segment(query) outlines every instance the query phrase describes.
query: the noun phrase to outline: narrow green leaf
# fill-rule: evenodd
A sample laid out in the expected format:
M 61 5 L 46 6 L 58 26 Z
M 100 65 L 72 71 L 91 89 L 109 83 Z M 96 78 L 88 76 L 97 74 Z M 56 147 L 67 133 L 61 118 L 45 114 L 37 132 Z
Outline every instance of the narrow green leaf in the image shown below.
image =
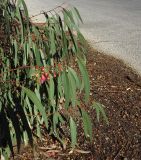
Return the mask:
M 30 123 L 33 124 L 34 117 L 33 116 L 33 110 L 28 97 L 26 96 L 25 100 L 28 107 L 28 108 L 30 115 L 32 115 L 30 119 Z
M 65 98 L 65 107 L 68 108 L 70 100 L 70 86 L 68 77 L 67 73 L 68 74 L 65 70 L 62 74 L 62 78 L 64 90 Z
M 42 49 L 40 49 L 41 58 L 43 62 L 44 67 L 46 67 L 46 61 L 44 53 Z
M 88 102 L 89 98 L 90 89 L 90 85 L 88 73 L 85 66 L 83 61 L 81 60 L 83 59 L 78 58 L 78 62 L 77 60 L 79 67 L 80 71 L 82 75 L 84 83 L 85 97 L 85 102 Z
M 41 103 L 38 98 L 35 94 L 35 93 L 28 89 L 24 87 L 22 87 L 23 90 L 29 98 L 35 105 L 38 109 L 43 117 L 46 127 L 48 128 L 48 121 L 45 109 Z
M 65 121 L 61 114 L 58 112 L 58 117 L 59 121 L 63 124 Z
M 80 80 L 77 74 L 74 69 L 73 69 L 69 67 L 69 70 L 70 72 L 73 76 L 75 80 L 77 88 L 80 89 L 81 85 Z
M 25 12 L 26 19 L 29 26 L 29 17 L 28 10 L 26 4 L 24 0 L 18 0 L 17 5 L 18 7 L 22 7 L 20 5 L 22 4 L 24 12 Z
M 68 76 L 70 87 L 70 89 L 69 89 L 72 102 L 72 106 L 75 106 L 76 102 L 76 84 L 75 79 L 72 74 L 71 75 L 69 68 L 68 70 Z
M 21 44 L 23 44 L 24 40 L 24 24 L 22 15 L 21 11 L 19 7 L 17 7 L 17 11 L 16 9 L 18 19 L 19 19 L 21 31 Z
M 83 122 L 84 132 L 86 137 L 90 137 L 91 141 L 92 139 L 92 123 L 90 118 L 87 112 L 83 109 L 81 109 L 82 118 Z
M 100 120 L 100 114 L 101 114 L 107 124 L 109 124 L 109 122 L 103 107 L 102 104 L 95 102 L 94 102 L 92 106 L 92 109 L 93 107 L 96 111 L 97 119 L 98 123 Z
M 40 125 L 38 122 L 36 126 L 37 126 L 37 135 L 40 139 L 42 136 Z
M 72 40 L 73 44 L 75 48 L 75 53 L 77 53 L 78 49 L 77 43 L 78 45 L 78 43 L 76 39 L 75 35 L 73 35 L 71 30 L 68 26 L 69 33 Z
M 56 134 L 57 134 L 56 131 L 57 126 L 58 122 L 58 113 L 56 111 L 53 115 L 53 129 L 55 133 Z
M 74 9 L 78 18 L 79 18 L 79 19 L 83 24 L 83 21 L 77 8 L 75 6 Z
M 87 42 L 83 35 L 79 30 L 77 33 L 77 36 L 79 40 L 82 44 L 83 47 L 82 50 L 83 48 L 85 52 L 83 53 L 87 53 L 86 50 L 87 46 Z
M 41 100 L 41 98 L 39 90 L 39 86 L 38 85 L 36 89 L 35 87 L 35 93 L 37 97 L 39 100 L 40 102 Z
M 25 146 L 29 145 L 28 144 L 28 135 L 26 131 L 24 131 L 23 134 L 23 138 Z
M 34 46 L 34 53 L 36 61 L 36 63 L 38 66 L 42 66 L 41 57 L 39 49 L 35 43 L 34 42 L 33 48 Z
M 50 100 L 50 101 L 53 107 L 54 105 L 54 84 L 53 77 L 50 77 L 49 86 L 49 94 L 48 92 Z M 51 76 L 51 75 L 50 74 L 50 76 Z
M 66 20 L 66 24 L 69 25 L 70 24 L 71 26 L 72 23 L 75 24 L 74 18 L 73 17 L 71 13 L 70 15 L 71 10 L 66 10 L 68 9 L 63 8 L 64 14 Z
M 55 44 L 56 42 L 55 41 L 54 32 L 52 28 L 51 27 L 49 32 L 50 46 L 50 51 L 51 55 L 54 55 L 56 51 L 56 47 Z
M 71 139 L 71 147 L 74 148 L 75 148 L 75 147 L 77 143 L 77 128 L 75 123 L 72 117 L 70 117 L 70 125 Z
M 38 27 L 32 26 L 32 30 L 35 36 L 39 41 L 40 38 L 40 34 L 37 28 Z
M 64 96 L 63 91 L 62 80 L 60 75 L 58 78 L 58 87 L 59 97 L 62 98 Z

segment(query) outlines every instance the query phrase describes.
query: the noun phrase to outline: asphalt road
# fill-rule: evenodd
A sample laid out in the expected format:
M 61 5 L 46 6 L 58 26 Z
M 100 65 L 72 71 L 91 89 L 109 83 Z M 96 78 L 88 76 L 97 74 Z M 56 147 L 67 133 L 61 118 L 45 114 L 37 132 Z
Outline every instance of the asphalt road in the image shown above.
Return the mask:
M 25 0 L 28 6 L 30 15 L 36 14 L 43 10 L 47 11 L 48 10 L 53 8 L 65 2 L 74 6 L 78 8 L 82 17 L 84 21 L 84 25 L 81 25 L 81 29 L 86 38 L 87 38 L 96 49 L 106 54 L 113 55 L 113 56 L 123 60 L 127 64 L 129 65 L 139 73 L 141 74 L 141 0 Z M 39 17 L 37 21 L 43 21 L 43 17 Z

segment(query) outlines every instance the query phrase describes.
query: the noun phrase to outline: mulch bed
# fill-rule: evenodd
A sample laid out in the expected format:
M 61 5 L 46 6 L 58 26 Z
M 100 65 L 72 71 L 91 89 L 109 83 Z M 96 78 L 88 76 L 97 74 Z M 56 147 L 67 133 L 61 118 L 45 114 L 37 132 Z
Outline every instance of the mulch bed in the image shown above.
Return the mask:
M 87 67 L 90 77 L 91 88 L 90 101 L 86 107 L 92 119 L 93 125 L 93 141 L 91 142 L 85 139 L 81 125 L 79 125 L 78 134 L 78 148 L 73 153 L 69 153 L 70 150 L 63 151 L 60 146 L 58 142 L 51 140 L 48 135 L 44 135 L 43 141 L 35 144 L 35 148 L 34 157 L 30 147 L 22 148 L 20 154 L 16 154 L 15 159 L 18 160 L 30 160 L 34 159 L 45 160 L 78 160 L 82 159 L 83 160 L 140 160 L 141 158 L 141 77 L 136 74 L 132 69 L 128 67 L 121 61 L 109 56 L 100 53 L 94 50 L 89 47 L 88 52 L 87 58 L 88 62 Z M 109 125 L 105 124 L 102 120 L 99 124 L 96 119 L 96 115 L 95 111 L 90 108 L 90 106 L 94 100 L 101 103 L 105 106 L 105 110 L 109 120 Z M 83 151 L 90 151 L 88 153 Z

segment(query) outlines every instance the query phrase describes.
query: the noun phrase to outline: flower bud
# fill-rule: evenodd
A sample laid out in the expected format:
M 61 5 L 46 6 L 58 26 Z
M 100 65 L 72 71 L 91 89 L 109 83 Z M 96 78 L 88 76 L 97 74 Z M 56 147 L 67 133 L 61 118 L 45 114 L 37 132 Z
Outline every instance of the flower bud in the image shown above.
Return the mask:
M 44 71 L 46 69 L 43 67 L 41 67 L 41 71 Z
M 43 84 L 47 79 L 43 74 L 40 79 L 40 83 Z
M 57 75 L 55 71 L 54 73 L 54 77 L 55 79 Z

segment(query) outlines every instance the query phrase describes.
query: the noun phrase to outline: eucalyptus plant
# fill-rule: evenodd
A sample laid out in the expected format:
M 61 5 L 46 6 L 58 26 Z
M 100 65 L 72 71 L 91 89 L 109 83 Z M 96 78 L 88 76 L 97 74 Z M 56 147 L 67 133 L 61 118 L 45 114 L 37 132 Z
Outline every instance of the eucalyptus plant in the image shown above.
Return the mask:
M 1 15 L 0 28 L 3 38 L 0 44 L 0 142 L 1 154 L 6 158 L 10 157 L 11 152 L 14 156 L 13 146 L 16 145 L 18 150 L 20 149 L 21 143 L 33 145 L 33 139 L 34 135 L 40 138 L 42 137 L 42 131 L 45 127 L 48 133 L 58 139 L 65 149 L 65 138 L 62 133 L 61 126 L 66 123 L 70 129 L 71 147 L 74 148 L 77 144 L 77 127 L 75 118 L 69 109 L 76 107 L 80 113 L 80 117 L 82 120 L 86 137 L 92 138 L 92 125 L 88 113 L 81 107 L 81 103 L 87 103 L 89 99 L 90 86 L 88 74 L 86 67 L 85 48 L 85 40 L 78 27 L 78 23 L 83 21 L 82 20 L 79 13 L 76 8 L 68 9 L 58 6 L 61 11 L 59 13 L 54 10 L 41 13 L 45 16 L 46 22 L 42 25 L 33 23 L 32 19 L 28 14 L 28 10 L 24 1 L 25 0 L 19 0 L 15 3 L 11 3 L 10 0 L 2 0 L 0 3 L 0 13 Z M 79 96 L 82 91 L 84 96 L 80 103 Z

